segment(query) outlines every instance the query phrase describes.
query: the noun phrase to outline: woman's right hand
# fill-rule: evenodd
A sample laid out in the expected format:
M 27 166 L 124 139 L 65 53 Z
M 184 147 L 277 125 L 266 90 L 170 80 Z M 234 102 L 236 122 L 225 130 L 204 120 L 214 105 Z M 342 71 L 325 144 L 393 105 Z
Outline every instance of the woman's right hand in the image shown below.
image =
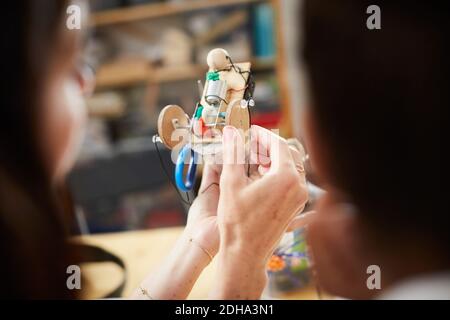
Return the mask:
M 212 298 L 227 299 L 256 299 L 260 297 L 266 282 L 266 265 L 278 242 L 292 220 L 305 206 L 308 196 L 303 167 L 300 157 L 293 155 L 286 141 L 268 130 L 255 126 L 251 129 L 252 141 L 256 142 L 258 150 L 266 150 L 267 154 L 255 157 L 253 152 L 253 159 L 265 160 L 258 163 L 260 175 L 247 177 L 245 161 L 245 148 L 243 139 L 236 129 L 228 126 L 223 129 L 223 166 L 220 182 L 220 194 L 218 210 L 218 223 L 220 235 L 220 247 L 218 260 L 221 277 L 217 281 L 212 294 Z

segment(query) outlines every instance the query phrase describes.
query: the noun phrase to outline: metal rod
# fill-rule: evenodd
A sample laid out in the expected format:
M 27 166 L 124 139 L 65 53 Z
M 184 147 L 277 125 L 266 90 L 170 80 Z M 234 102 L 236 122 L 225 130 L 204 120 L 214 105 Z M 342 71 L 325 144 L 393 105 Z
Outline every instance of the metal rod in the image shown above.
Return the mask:
M 201 80 L 197 80 L 198 90 L 199 88 L 199 93 L 200 101 L 201 101 L 204 89 L 203 85 Z

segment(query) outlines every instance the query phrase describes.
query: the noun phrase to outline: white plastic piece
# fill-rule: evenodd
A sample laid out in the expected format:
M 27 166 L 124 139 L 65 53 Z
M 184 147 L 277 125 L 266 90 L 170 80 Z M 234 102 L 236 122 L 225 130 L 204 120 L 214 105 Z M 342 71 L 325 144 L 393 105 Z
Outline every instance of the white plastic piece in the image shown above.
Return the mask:
M 205 124 L 211 122 L 209 121 L 214 121 L 217 116 L 217 110 L 214 106 L 208 105 L 204 107 L 202 111 L 202 117 L 204 121 Z

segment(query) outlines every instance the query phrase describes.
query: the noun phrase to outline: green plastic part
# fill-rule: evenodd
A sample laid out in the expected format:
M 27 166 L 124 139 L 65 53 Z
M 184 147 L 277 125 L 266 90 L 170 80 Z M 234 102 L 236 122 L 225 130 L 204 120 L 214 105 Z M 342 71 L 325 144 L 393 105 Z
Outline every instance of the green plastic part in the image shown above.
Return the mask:
M 215 71 L 212 71 L 208 72 L 206 76 L 206 80 L 217 81 L 219 80 L 219 73 Z
M 203 109 L 203 106 L 201 105 L 199 105 L 197 109 L 194 117 L 195 119 L 199 119 L 201 117 Z

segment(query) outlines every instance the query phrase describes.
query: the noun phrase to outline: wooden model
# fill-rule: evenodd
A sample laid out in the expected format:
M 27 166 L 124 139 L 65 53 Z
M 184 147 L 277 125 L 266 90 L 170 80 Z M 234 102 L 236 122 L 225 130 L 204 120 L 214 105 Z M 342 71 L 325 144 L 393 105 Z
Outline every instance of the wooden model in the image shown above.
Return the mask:
M 206 80 L 201 97 L 191 117 L 186 114 L 182 108 L 176 105 L 168 105 L 161 111 L 158 121 L 158 131 L 161 141 L 170 149 L 180 148 L 180 151 L 175 171 L 175 180 L 179 188 L 183 191 L 187 191 L 193 188 L 198 154 L 203 155 L 209 155 L 220 152 L 222 130 L 224 126 L 231 125 L 238 129 L 247 141 L 250 127 L 250 116 L 249 107 L 254 106 L 254 102 L 252 98 L 254 86 L 250 62 L 234 63 L 226 51 L 220 48 L 211 50 L 206 58 L 209 69 L 206 75 Z M 189 167 L 185 179 L 183 178 L 184 170 L 184 165 L 188 155 L 190 155 Z

